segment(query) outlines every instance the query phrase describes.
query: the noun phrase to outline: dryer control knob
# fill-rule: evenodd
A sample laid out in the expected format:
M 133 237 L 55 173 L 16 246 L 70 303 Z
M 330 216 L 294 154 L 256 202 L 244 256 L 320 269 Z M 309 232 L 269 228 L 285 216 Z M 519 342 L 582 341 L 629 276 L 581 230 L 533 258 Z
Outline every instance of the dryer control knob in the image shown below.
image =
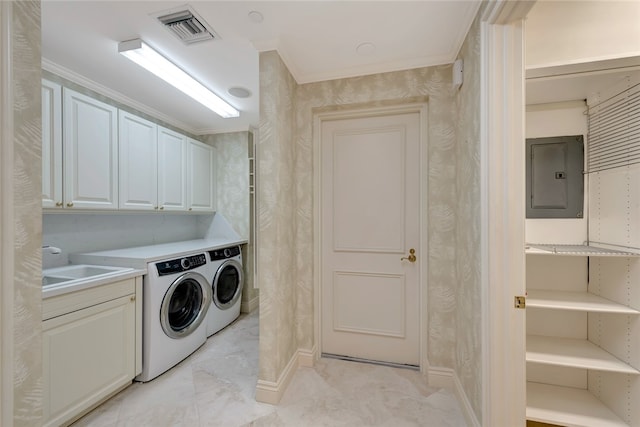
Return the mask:
M 223 253 L 226 258 L 230 258 L 231 256 L 231 250 L 229 248 L 225 248 Z
M 184 258 L 182 259 L 181 260 L 181 265 L 183 269 L 187 269 L 190 268 L 191 264 L 190 260 L 188 258 Z

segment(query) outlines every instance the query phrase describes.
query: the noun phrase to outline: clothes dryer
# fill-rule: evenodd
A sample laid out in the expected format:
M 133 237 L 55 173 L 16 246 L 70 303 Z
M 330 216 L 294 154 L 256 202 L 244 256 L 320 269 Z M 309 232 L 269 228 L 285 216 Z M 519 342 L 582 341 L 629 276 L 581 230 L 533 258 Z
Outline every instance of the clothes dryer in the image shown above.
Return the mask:
M 240 315 L 241 297 L 244 283 L 244 279 L 241 250 L 240 246 L 232 246 L 230 247 L 213 250 L 208 251 L 209 257 L 209 278 L 211 285 L 212 301 L 207 318 L 207 336 L 211 336 L 233 322 Z
M 211 286 L 208 280 L 209 268 L 205 253 L 196 253 L 175 258 L 148 263 L 148 272 L 143 281 L 143 353 L 142 373 L 135 380 L 144 382 L 149 381 L 173 367 L 192 353 L 207 341 L 207 325 L 206 321 L 211 301 Z

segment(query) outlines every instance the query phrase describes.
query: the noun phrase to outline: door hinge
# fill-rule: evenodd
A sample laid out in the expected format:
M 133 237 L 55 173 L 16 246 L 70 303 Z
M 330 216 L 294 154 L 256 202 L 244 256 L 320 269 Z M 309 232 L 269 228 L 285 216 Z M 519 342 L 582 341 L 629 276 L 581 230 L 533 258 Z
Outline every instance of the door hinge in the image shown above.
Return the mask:
M 520 309 L 525 309 L 526 305 L 526 297 L 524 296 L 515 296 L 514 301 L 514 307 Z

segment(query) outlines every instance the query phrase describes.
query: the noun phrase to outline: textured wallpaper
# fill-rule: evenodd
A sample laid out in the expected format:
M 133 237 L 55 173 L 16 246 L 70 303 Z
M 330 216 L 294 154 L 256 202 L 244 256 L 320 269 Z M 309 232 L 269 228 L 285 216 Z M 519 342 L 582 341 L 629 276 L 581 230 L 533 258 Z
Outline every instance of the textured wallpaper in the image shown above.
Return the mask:
M 428 98 L 428 201 L 429 211 L 422 214 L 428 217 L 428 271 L 423 290 L 428 282 L 428 328 L 423 328 L 427 334 L 429 362 L 434 366 L 453 368 L 455 344 L 455 294 L 456 266 L 455 259 L 456 165 L 454 92 L 451 86 L 451 66 L 447 65 L 300 85 L 298 89 L 296 99 L 295 136 L 296 158 L 295 168 L 296 220 L 296 330 L 299 347 L 311 350 L 314 341 L 313 284 L 313 162 L 312 155 L 313 133 L 313 111 L 321 107 L 352 105 L 374 106 L 384 101 L 403 102 L 413 102 L 417 97 Z
M 216 176 L 217 192 L 217 211 L 222 213 L 239 235 L 243 238 L 249 238 L 249 167 L 248 144 L 248 132 L 235 132 L 210 135 L 205 142 L 217 148 Z
M 481 293 L 480 175 L 480 22 L 477 16 L 458 55 L 464 62 L 464 81 L 456 99 L 456 105 L 459 117 L 457 132 L 456 154 L 457 160 L 457 222 L 456 257 L 457 261 L 456 322 L 455 370 L 478 420 L 482 420 L 482 388 Z
M 293 125 L 295 81 L 276 52 L 260 53 L 260 112 L 259 139 L 257 143 L 257 195 L 258 275 L 260 283 L 259 380 L 276 382 L 287 364 L 299 347 L 295 337 L 295 261 L 294 223 L 296 208 L 294 194 L 294 148 Z
M 243 264 L 245 268 L 245 286 L 243 291 L 242 300 L 248 302 L 258 295 L 258 290 L 253 288 L 253 268 L 252 249 L 253 243 L 250 239 L 250 211 L 249 178 L 249 140 L 251 136 L 248 131 L 209 135 L 204 142 L 217 148 L 216 176 L 217 184 L 217 212 L 221 213 L 229 222 L 237 233 L 243 238 L 250 240 L 243 253 Z
M 42 414 L 41 273 L 41 229 L 42 225 L 41 208 L 41 97 L 40 86 L 41 74 L 40 1 L 11 2 L 12 15 L 11 20 L 13 26 L 11 34 L 12 57 L 13 117 L 14 137 L 14 186 L 13 190 L 14 226 L 14 357 L 14 427 L 40 426 Z
M 314 109 L 354 104 L 373 106 L 386 101 L 407 102 L 429 98 L 428 157 L 429 180 L 428 185 L 429 211 L 422 214 L 428 218 L 429 250 L 428 257 L 429 267 L 425 284 L 429 302 L 427 336 L 429 361 L 434 366 L 455 368 L 457 275 L 456 250 L 456 215 L 457 209 L 456 182 L 456 120 L 455 93 L 451 85 L 451 65 L 440 66 L 301 85 L 297 86 L 275 51 L 260 54 L 261 108 L 260 140 L 258 145 L 259 167 L 259 269 L 261 293 L 260 344 L 260 380 L 275 381 L 297 349 L 311 350 L 314 342 L 313 247 L 313 165 L 312 150 Z

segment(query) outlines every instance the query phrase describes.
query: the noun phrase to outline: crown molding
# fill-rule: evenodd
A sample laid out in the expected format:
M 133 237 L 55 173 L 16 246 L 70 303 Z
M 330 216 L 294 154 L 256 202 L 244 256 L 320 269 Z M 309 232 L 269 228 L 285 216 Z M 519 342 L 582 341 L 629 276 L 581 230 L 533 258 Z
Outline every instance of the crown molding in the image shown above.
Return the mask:
M 336 71 L 305 74 L 303 73 L 295 74 L 291 71 L 299 84 L 305 84 L 331 80 L 351 78 L 377 74 L 402 71 L 419 68 L 450 64 L 455 60 L 456 52 L 451 52 L 444 55 L 413 58 L 409 58 L 401 60 L 382 63 L 370 64 L 362 66 L 347 68 Z M 283 57 L 283 61 L 289 66 L 286 60 Z
M 339 70 L 323 71 L 316 73 L 307 73 L 301 70 L 297 63 L 292 58 L 287 48 L 277 40 L 262 41 L 253 43 L 256 48 L 259 52 L 263 52 L 275 50 L 278 54 L 290 73 L 298 84 L 304 84 L 332 80 L 350 78 L 376 74 L 386 73 L 453 63 L 460 48 L 466 37 L 466 31 L 453 45 L 451 51 L 445 54 L 434 56 L 411 57 L 398 60 L 368 64 L 360 66 L 345 68 Z M 475 14 L 478 8 L 474 8 L 472 12 Z
M 201 135 L 198 129 L 195 129 L 191 126 L 172 117 L 166 115 L 156 110 L 134 100 L 119 92 L 113 90 L 49 60 L 42 57 L 42 69 L 50 72 L 100 94 L 136 110 L 190 133 L 196 135 Z
M 220 129 L 206 128 L 196 129 L 192 134 L 200 136 L 206 135 L 225 134 L 230 133 L 243 132 L 247 132 L 251 130 L 251 126 L 244 126 L 240 127 L 231 129 L 226 129 L 222 130 Z

